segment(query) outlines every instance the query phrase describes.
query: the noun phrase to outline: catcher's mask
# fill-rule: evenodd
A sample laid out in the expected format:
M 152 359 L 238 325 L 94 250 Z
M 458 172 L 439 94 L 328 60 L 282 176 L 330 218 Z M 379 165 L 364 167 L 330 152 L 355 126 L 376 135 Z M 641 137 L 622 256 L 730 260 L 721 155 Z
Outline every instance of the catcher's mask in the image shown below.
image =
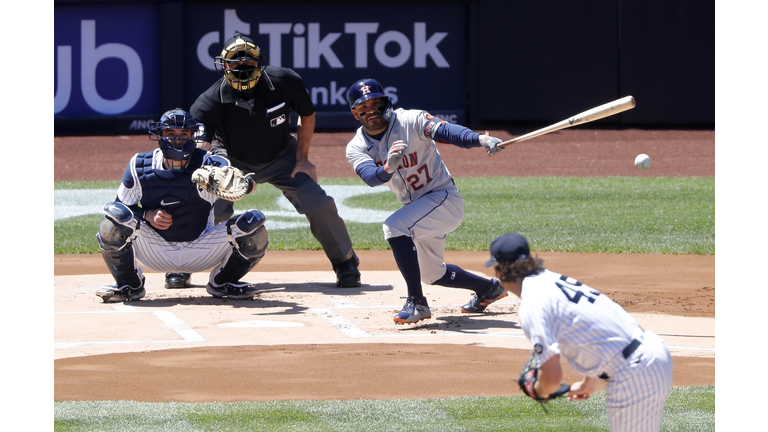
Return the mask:
M 157 141 L 165 159 L 168 161 L 168 167 L 173 171 L 183 171 L 185 168 L 199 142 L 202 142 L 204 135 L 204 125 L 196 120 L 191 114 L 179 108 L 167 111 L 163 114 L 159 122 L 151 122 L 149 126 L 149 135 L 150 139 Z M 178 131 L 175 137 L 163 136 L 168 134 L 166 131 L 173 129 Z M 174 164 L 173 161 L 182 162 L 181 164 Z M 188 131 L 188 133 L 184 134 L 183 131 Z M 187 135 L 182 137 L 180 135 Z
M 223 75 L 232 88 L 238 91 L 245 92 L 254 88 L 262 74 L 263 69 L 266 65 L 266 59 L 259 47 L 249 38 L 238 33 L 226 42 L 221 54 L 214 59 L 214 65 L 216 70 Z M 255 65 L 244 62 L 255 61 Z
M 347 96 L 348 102 L 349 100 L 350 109 L 354 109 L 359 104 L 371 99 L 382 97 L 386 100 L 385 104 L 379 108 L 382 113 L 382 117 L 385 121 L 389 121 L 393 112 L 393 108 L 391 100 L 384 90 L 380 83 L 373 79 L 366 78 L 356 82 L 348 89 Z

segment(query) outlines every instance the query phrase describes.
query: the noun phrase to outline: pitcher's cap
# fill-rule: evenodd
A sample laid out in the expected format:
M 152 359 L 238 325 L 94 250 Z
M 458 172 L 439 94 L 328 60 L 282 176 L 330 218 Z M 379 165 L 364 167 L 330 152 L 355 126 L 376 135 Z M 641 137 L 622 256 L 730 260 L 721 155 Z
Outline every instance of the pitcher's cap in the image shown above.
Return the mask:
M 491 259 L 485 263 L 485 267 L 490 267 L 496 263 L 507 264 L 530 257 L 530 250 L 527 240 L 521 235 L 514 233 L 508 233 L 499 236 L 491 242 L 490 247 Z

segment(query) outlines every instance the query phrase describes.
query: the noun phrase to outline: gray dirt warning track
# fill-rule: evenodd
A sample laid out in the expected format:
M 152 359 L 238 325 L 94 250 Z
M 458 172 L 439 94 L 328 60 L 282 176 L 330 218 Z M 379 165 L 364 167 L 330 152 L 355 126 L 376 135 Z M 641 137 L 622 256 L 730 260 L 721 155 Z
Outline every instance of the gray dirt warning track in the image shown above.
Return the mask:
M 467 316 L 456 312 L 469 293 L 426 286 L 434 317 L 422 326 L 395 327 L 390 318 L 401 306 L 405 288 L 387 251 L 362 251 L 363 288 L 343 291 L 335 289 L 321 251 L 273 251 L 248 278 L 263 287 L 256 301 L 240 302 L 213 299 L 204 292 L 205 274 L 193 275 L 194 287 L 186 290 L 163 290 L 161 274 L 148 273 L 148 296 L 139 302 L 105 305 L 93 294 L 98 287 L 113 282 L 98 256 L 54 257 L 54 347 L 55 399 L 64 400 L 217 401 L 295 399 L 401 398 L 403 375 L 409 370 L 409 397 L 429 397 L 520 394 L 509 381 L 528 355 L 526 341 L 516 321 L 515 298 L 503 299 L 490 314 Z M 439 147 L 454 176 L 714 176 L 714 131 L 598 130 L 575 129 L 558 132 L 510 147 L 494 159 L 480 151 Z M 611 297 L 619 297 L 645 327 L 661 333 L 675 354 L 675 385 L 714 385 L 714 257 L 676 257 L 687 262 L 672 262 L 673 256 L 608 255 L 609 266 L 589 268 L 587 262 L 599 261 L 585 254 L 553 254 L 544 257 L 555 268 L 595 276 L 595 284 L 616 287 Z M 153 147 L 145 136 L 123 137 L 55 137 L 55 181 L 89 180 L 118 181 L 130 156 Z M 310 154 L 320 177 L 354 177 L 344 157 L 344 147 L 351 133 L 317 133 Z M 473 271 L 483 272 L 484 253 L 446 256 Z M 649 154 L 654 162 L 650 170 L 638 171 L 631 163 L 639 152 Z M 497 131 L 493 133 L 504 140 L 525 132 Z M 288 271 L 287 263 L 301 260 L 304 271 Z M 83 171 L 83 162 L 101 169 Z M 685 268 L 691 273 L 681 275 L 673 269 Z M 94 153 L 95 146 L 109 151 Z

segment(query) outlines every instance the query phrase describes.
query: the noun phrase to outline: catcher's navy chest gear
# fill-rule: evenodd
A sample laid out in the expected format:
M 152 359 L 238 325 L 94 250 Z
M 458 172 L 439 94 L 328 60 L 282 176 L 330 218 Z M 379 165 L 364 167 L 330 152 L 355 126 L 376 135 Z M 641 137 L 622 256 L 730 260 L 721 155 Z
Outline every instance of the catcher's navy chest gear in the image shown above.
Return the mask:
M 156 230 L 165 240 L 172 242 L 192 241 L 198 238 L 206 227 L 212 204 L 201 197 L 196 184 L 191 181 L 192 172 L 201 166 L 206 152 L 197 148 L 193 153 L 190 161 L 185 170 L 179 173 L 152 168 L 154 151 L 144 152 L 136 155 L 134 168 L 142 190 L 140 204 L 145 209 L 162 209 L 172 215 L 173 223 L 167 230 Z M 130 165 L 123 178 L 126 187 L 133 187 L 133 179 Z

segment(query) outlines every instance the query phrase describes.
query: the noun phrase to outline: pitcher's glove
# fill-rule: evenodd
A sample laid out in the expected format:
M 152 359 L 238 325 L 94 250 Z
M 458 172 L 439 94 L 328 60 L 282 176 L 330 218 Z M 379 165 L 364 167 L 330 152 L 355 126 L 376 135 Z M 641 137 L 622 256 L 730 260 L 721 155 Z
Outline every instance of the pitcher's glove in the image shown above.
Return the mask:
M 237 201 L 243 198 L 246 194 L 251 192 L 255 185 L 251 178 L 238 169 L 232 166 L 228 166 L 220 167 L 208 165 L 204 165 L 193 172 L 192 177 L 192 181 L 209 192 L 217 197 L 230 201 Z
M 539 366 L 534 353 L 524 365 L 521 371 L 518 379 L 518 383 L 523 392 L 530 397 L 537 401 L 544 403 L 550 400 L 567 394 L 570 390 L 570 386 L 562 383 L 561 384 L 557 391 L 545 397 L 541 397 L 535 392 L 534 385 L 537 380 Z

